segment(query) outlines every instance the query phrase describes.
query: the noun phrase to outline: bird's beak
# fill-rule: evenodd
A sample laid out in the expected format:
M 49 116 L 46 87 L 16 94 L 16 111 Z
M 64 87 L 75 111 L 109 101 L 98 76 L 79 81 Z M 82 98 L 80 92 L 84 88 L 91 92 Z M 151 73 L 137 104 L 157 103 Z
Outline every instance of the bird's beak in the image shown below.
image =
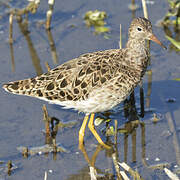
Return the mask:
M 150 34 L 152 35 L 148 38 L 151 40 L 155 42 L 161 46 L 165 49 L 167 49 L 157 38 L 154 34 Z

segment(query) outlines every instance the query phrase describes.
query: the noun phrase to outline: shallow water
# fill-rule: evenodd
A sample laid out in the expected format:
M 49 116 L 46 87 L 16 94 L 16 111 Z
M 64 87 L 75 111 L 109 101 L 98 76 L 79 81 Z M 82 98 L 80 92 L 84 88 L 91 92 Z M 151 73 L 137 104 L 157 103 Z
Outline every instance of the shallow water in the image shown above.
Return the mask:
M 33 98 L 9 94 L 0 88 L 1 101 L 0 126 L 0 159 L 6 163 L 10 159 L 18 168 L 12 172 L 10 177 L 5 173 L 0 170 L 0 179 L 26 180 L 37 179 L 43 179 L 46 170 L 48 173 L 48 179 L 55 180 L 59 179 L 63 180 L 68 179 L 78 180 L 83 179 L 90 179 L 89 172 L 89 166 L 82 153 L 78 148 L 78 131 L 81 125 L 83 118 L 83 114 L 79 114 L 74 111 L 63 110 L 61 107 L 49 104 L 43 101 Z M 180 77 L 180 65 L 179 56 L 175 51 L 164 50 L 155 43 L 151 43 L 152 65 L 147 69 L 152 70 L 152 85 L 149 100 L 151 105 L 148 105 L 148 75 L 144 79 L 145 105 L 146 110 L 144 118 L 140 118 L 141 123 L 137 124 L 133 131 L 131 128 L 133 124 L 127 124 L 125 119 L 122 115 L 122 111 L 115 112 L 110 118 L 118 120 L 118 128 L 129 127 L 131 133 L 128 138 L 123 134 L 118 134 L 118 155 L 121 162 L 125 161 L 145 179 L 168 179 L 163 170 L 157 169 L 155 165 L 163 163 L 167 163 L 169 169 L 177 173 L 176 169 L 180 168 L 180 154 L 178 154 L 180 139 L 180 106 L 179 102 L 180 98 L 179 90 L 180 86 L 179 82 L 172 80 Z M 128 4 L 117 0 L 113 1 L 79 1 L 66 0 L 68 1 L 56 1 L 53 14 L 52 25 L 51 31 L 55 44 L 58 60 L 57 64 L 60 64 L 78 56 L 83 53 L 114 48 L 118 48 L 119 38 L 119 23 L 122 23 L 123 44 L 125 44 L 127 37 L 127 29 L 132 17 L 132 13 L 128 8 Z M 1 79 L 0 86 L 6 82 L 33 77 L 42 72 L 46 72 L 45 62 L 47 61 L 52 69 L 56 65 L 53 61 L 51 50 L 45 28 L 40 23 L 45 20 L 46 12 L 48 5 L 43 0 L 36 14 L 29 16 L 29 29 L 30 33 L 25 36 L 22 34 L 16 20 L 14 20 L 13 27 L 13 31 L 14 45 L 13 43 L 15 66 L 12 73 L 11 55 L 8 40 L 8 14 L 9 8 L 1 5 L 0 46 L 1 61 L 0 72 Z M 42 107 L 45 103 L 49 114 L 65 122 L 74 121 L 78 123 L 72 127 L 59 129 L 55 140 L 70 151 L 67 153 L 58 153 L 55 158 L 52 154 L 30 156 L 24 159 L 21 154 L 16 148 L 20 146 L 31 147 L 41 146 L 45 144 L 45 138 L 42 131 L 45 127 L 43 120 L 43 114 Z M 106 22 L 111 27 L 110 39 L 105 39 L 102 35 L 94 36 L 91 30 L 86 28 L 83 22 L 83 16 L 86 11 L 96 9 L 106 11 L 108 15 Z M 111 174 L 115 174 L 115 170 L 112 161 L 111 154 L 102 149 L 97 156 L 95 166 L 100 174 L 106 174 L 107 179 Z M 164 16 L 168 8 L 167 3 L 161 0 L 159 2 L 148 6 L 149 17 L 153 25 Z M 87 153 L 91 157 L 95 151 L 98 144 L 93 136 L 87 128 L 85 138 L 85 145 Z M 163 29 L 154 27 L 154 31 L 158 38 L 168 47 L 169 42 L 165 39 Z M 14 1 L 9 3 L 14 7 L 21 8 L 26 5 L 26 1 Z M 160 121 L 156 123 L 152 122 L 153 112 L 160 116 Z M 105 127 L 105 123 L 96 128 L 105 142 L 105 137 L 100 130 Z M 137 89 L 135 93 L 136 97 L 137 107 L 139 107 L 139 94 Z M 136 12 L 136 16 L 144 16 L 140 7 Z M 167 98 L 175 98 L 175 102 L 167 102 Z M 146 144 L 144 147 L 142 141 Z M 114 121 L 110 123 L 113 125 Z

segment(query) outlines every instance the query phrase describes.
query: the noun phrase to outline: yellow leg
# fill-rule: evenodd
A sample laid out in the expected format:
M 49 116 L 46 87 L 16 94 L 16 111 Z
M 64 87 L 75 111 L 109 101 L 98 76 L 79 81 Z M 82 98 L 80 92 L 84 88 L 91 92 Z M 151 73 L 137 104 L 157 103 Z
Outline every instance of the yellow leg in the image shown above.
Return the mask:
M 83 144 L 84 140 L 85 129 L 88 121 L 89 115 L 86 115 L 84 118 L 83 122 L 79 131 L 79 149 L 82 149 Z
M 111 149 L 111 146 L 106 145 L 102 140 L 96 131 L 94 127 L 94 118 L 95 114 L 93 112 L 90 117 L 89 124 L 88 122 L 88 127 L 91 131 L 97 140 L 101 145 L 107 149 Z

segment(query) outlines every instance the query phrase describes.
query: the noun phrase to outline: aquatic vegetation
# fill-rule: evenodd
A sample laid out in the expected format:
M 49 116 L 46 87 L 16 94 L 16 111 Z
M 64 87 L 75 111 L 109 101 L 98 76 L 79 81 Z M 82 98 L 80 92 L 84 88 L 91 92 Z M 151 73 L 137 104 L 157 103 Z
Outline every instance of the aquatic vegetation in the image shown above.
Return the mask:
M 180 41 L 176 41 L 176 40 L 166 35 L 165 37 L 175 46 L 180 50 Z
M 180 49 L 180 41 L 179 37 L 180 25 L 180 1 L 178 0 L 168 0 L 169 5 L 169 9 L 167 13 L 166 13 L 164 17 L 158 24 L 162 26 L 163 26 L 164 30 L 166 34 L 166 36 L 165 37 L 170 41 L 172 45 L 171 44 L 170 48 L 176 50 L 174 51 L 179 51 Z M 168 26 L 173 26 L 174 30 L 174 32 L 172 32 L 171 28 Z M 173 35 L 174 34 L 176 35 Z
M 168 0 L 169 5 L 169 9 L 165 16 L 163 20 L 163 24 L 170 25 L 168 24 L 175 25 L 175 24 L 178 25 L 180 24 L 180 12 L 179 14 L 180 10 L 180 1 L 178 0 Z
M 176 78 L 173 80 L 180 81 L 180 78 Z
M 110 28 L 104 25 L 106 25 L 106 22 L 104 21 L 107 17 L 107 13 L 104 11 L 94 10 L 96 11 L 90 11 L 86 12 L 85 16 L 84 17 L 85 23 L 87 27 L 94 27 L 95 31 L 94 33 L 97 34 L 106 33 L 110 31 Z

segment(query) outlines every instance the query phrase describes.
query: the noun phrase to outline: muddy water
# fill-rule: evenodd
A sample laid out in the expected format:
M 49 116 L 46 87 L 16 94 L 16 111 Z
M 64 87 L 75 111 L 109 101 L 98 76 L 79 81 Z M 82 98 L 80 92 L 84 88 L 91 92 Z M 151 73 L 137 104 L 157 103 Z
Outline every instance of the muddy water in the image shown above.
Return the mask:
M 128 8 L 128 4 L 121 1 L 93 1 L 87 0 L 86 2 L 78 0 L 76 1 L 69 0 L 65 1 L 56 1 L 53 14 L 51 33 L 55 44 L 56 51 L 56 55 L 52 55 L 52 48 L 48 39 L 48 35 L 43 25 L 48 7 L 47 3 L 42 1 L 36 14 L 29 16 L 29 33 L 23 34 L 20 26 L 14 19 L 13 28 L 13 40 L 14 38 L 13 51 L 14 61 L 12 64 L 12 51 L 8 43 L 8 16 L 9 8 L 5 5 L 1 5 L 0 44 L 0 55 L 1 64 L 0 68 L 1 86 L 5 82 L 33 77 L 43 72 L 47 72 L 45 62 L 52 68 L 83 53 L 114 48 L 118 48 L 119 34 L 119 23 L 122 23 L 123 44 L 125 44 L 127 37 L 127 29 L 132 18 L 132 13 Z M 26 180 L 39 179 L 43 179 L 46 170 L 48 173 L 48 179 L 55 180 L 59 179 L 63 180 L 68 179 L 78 180 L 83 179 L 90 179 L 89 172 L 89 165 L 82 153 L 78 148 L 78 131 L 81 125 L 83 118 L 83 114 L 78 114 L 77 112 L 64 110 L 60 107 L 33 98 L 14 95 L 7 93 L 0 87 L 0 94 L 1 98 L 0 105 L 1 109 L 0 118 L 0 161 L 4 161 L 3 167 L 10 159 L 18 168 L 8 176 L 4 170 L 0 171 L 0 179 Z M 179 93 L 180 83 L 172 79 L 180 77 L 180 68 L 179 55 L 173 51 L 164 50 L 156 44 L 151 43 L 152 61 L 152 65 L 148 68 L 152 75 L 144 77 L 145 109 L 145 116 L 135 123 L 128 123 L 124 117 L 120 106 L 110 117 L 118 120 L 118 128 L 125 129 L 125 133 L 119 133 L 117 147 L 118 161 L 127 163 L 133 170 L 137 170 L 144 179 L 168 179 L 164 172 L 158 165 L 166 165 L 172 171 L 178 173 L 177 170 L 180 166 L 180 156 L 179 152 L 180 136 L 180 123 L 179 119 L 180 115 Z M 23 158 L 17 147 L 22 146 L 29 147 L 37 147 L 45 145 L 45 138 L 43 131 L 45 127 L 42 108 L 43 104 L 46 104 L 49 116 L 58 118 L 65 123 L 73 121 L 77 123 L 73 127 L 59 128 L 56 138 L 56 142 L 61 144 L 69 152 L 54 154 L 40 154 Z M 115 171 L 112 159 L 112 153 L 99 148 L 97 143 L 90 131 L 86 129 L 85 144 L 86 151 L 89 157 L 96 157 L 96 161 L 95 166 L 98 173 L 104 177 L 112 179 Z M 110 39 L 105 39 L 102 35 L 94 36 L 92 30 L 86 28 L 83 22 L 83 16 L 86 11 L 96 9 L 106 11 L 108 15 L 107 24 L 111 27 Z M 153 5 L 148 4 L 149 17 L 154 25 L 158 19 L 162 18 L 168 9 L 168 5 L 162 0 Z M 169 42 L 165 39 L 163 29 L 154 27 L 154 31 L 158 38 L 168 47 Z M 12 7 L 21 8 L 25 7 L 26 1 L 14 1 L 9 3 Z M 139 88 L 135 93 L 137 110 L 139 111 Z M 96 128 L 105 142 L 106 139 L 100 130 L 106 126 L 104 124 Z M 155 124 L 151 121 L 155 113 L 160 120 Z M 140 8 L 136 12 L 136 16 L 144 16 L 139 3 Z M 148 79 L 152 78 L 152 86 L 148 85 Z M 175 98 L 175 102 L 167 102 L 167 100 Z M 114 126 L 114 120 L 109 124 Z M 57 55 L 57 60 L 52 59 Z M 97 156 L 93 154 L 98 151 Z

